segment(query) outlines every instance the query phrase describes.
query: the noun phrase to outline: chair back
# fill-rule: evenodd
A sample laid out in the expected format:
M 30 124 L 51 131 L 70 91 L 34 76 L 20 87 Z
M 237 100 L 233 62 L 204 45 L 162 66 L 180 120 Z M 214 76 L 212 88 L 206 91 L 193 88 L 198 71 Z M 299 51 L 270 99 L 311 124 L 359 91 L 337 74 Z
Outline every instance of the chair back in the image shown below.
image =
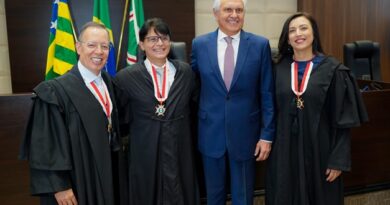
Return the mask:
M 381 81 L 380 57 L 380 50 L 379 43 L 366 40 L 359 40 L 361 41 L 356 41 L 352 43 L 346 43 L 343 48 L 344 52 L 344 64 L 351 69 L 355 76 L 360 79 Z

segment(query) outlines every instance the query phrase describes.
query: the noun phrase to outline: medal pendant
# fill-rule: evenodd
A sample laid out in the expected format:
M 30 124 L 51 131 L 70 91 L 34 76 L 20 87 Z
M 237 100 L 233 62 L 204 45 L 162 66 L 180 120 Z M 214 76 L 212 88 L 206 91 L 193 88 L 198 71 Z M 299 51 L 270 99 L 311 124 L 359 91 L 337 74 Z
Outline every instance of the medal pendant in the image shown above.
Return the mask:
M 156 112 L 155 112 L 157 116 L 164 116 L 164 112 L 165 114 L 166 109 L 163 104 L 159 104 L 154 108 L 156 108 Z
M 110 122 L 107 127 L 107 130 L 110 134 L 112 130 L 112 124 Z
M 304 107 L 304 101 L 301 97 L 297 96 L 296 100 L 297 108 L 301 109 L 301 111 Z

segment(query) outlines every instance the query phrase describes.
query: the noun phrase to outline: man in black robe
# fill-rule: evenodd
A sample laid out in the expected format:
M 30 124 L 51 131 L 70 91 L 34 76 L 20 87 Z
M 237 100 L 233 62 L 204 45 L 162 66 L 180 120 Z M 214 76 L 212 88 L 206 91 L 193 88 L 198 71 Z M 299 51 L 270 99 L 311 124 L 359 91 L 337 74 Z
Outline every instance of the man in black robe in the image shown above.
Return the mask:
M 123 167 L 120 149 L 116 103 L 113 94 L 113 89 L 109 74 L 101 70 L 106 65 L 109 49 L 109 34 L 105 26 L 91 22 L 85 25 L 80 32 L 79 40 L 76 44 L 76 48 L 79 55 L 79 63 L 67 73 L 53 80 L 43 82 L 34 89 L 33 106 L 26 132 L 21 145 L 20 158 L 29 160 L 31 175 L 31 193 L 41 197 L 41 204 L 94 205 L 105 205 L 124 204 L 125 200 L 120 192 L 125 185 L 126 179 L 122 179 L 124 172 L 120 171 Z
M 114 81 L 121 122 L 127 129 L 129 140 L 129 191 L 130 205 L 194 205 L 199 203 L 194 156 L 193 137 L 191 133 L 191 113 L 190 105 L 197 95 L 195 76 L 187 63 L 167 58 L 170 48 L 170 34 L 168 26 L 160 19 L 148 19 L 139 32 L 140 46 L 145 51 L 146 59 L 130 67 L 121 70 L 116 76 Z

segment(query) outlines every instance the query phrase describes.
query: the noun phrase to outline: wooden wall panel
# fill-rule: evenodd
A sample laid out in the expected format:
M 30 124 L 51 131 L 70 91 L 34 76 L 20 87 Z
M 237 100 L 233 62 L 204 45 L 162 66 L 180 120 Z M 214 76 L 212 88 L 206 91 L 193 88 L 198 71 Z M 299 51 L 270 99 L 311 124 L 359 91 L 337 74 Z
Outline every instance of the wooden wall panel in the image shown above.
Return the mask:
M 22 204 L 35 205 L 39 204 L 37 199 L 30 196 L 29 183 L 29 171 L 27 161 L 21 161 L 17 159 L 19 150 L 20 138 L 24 133 L 25 125 L 30 111 L 31 99 L 30 101 L 31 95 L 15 95 L 11 96 L 0 96 L 0 112 L 2 116 L 0 118 L 0 176 L 0 198 L 1 204 L 12 205 L 20 205 Z
M 49 34 L 49 30 L 51 11 L 51 0 L 38 0 L 34 1 L 24 0 L 14 0 L 10 1 L 5 1 L 6 16 L 11 68 L 12 88 L 14 93 L 30 92 L 40 81 L 44 80 Z M 166 0 L 162 1 L 156 0 L 143 0 L 144 8 L 145 18 L 156 17 L 162 18 L 170 25 L 173 35 L 172 41 L 183 41 L 187 43 L 187 49 L 188 53 L 191 46 L 191 42 L 195 35 L 195 27 L 194 0 Z M 92 20 L 93 10 L 93 0 L 68 0 L 76 31 L 86 22 Z M 125 0 L 109 0 L 110 4 L 111 24 L 114 36 L 114 42 L 117 50 L 118 48 L 123 14 L 124 12 Z M 127 22 L 123 35 L 120 59 L 118 70 L 126 66 L 127 37 L 128 33 Z
M 386 0 L 298 0 L 298 10 L 311 13 L 317 21 L 319 27 L 322 43 L 326 53 L 333 55 L 342 61 L 343 59 L 343 45 L 358 40 L 372 40 L 380 43 L 381 49 L 381 68 L 383 81 L 390 82 L 390 14 L 389 10 L 390 6 L 390 1 Z

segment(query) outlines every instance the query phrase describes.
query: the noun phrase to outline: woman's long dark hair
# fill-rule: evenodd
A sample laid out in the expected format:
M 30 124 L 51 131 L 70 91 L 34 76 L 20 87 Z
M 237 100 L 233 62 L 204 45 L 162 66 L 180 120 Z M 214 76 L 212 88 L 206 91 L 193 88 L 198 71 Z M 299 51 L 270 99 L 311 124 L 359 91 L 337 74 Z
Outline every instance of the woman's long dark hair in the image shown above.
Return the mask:
M 313 41 L 312 50 L 313 54 L 317 54 L 324 53 L 321 44 L 318 27 L 316 22 L 315 20 L 310 14 L 302 12 L 298 12 L 289 17 L 285 22 L 283 26 L 278 45 L 278 54 L 276 58 L 276 62 L 278 62 L 284 58 L 284 57 L 288 57 L 293 55 L 293 50 L 291 46 L 288 42 L 289 34 L 289 26 L 291 21 L 297 18 L 302 16 L 309 20 L 310 23 L 313 31 L 313 37 L 314 37 Z

